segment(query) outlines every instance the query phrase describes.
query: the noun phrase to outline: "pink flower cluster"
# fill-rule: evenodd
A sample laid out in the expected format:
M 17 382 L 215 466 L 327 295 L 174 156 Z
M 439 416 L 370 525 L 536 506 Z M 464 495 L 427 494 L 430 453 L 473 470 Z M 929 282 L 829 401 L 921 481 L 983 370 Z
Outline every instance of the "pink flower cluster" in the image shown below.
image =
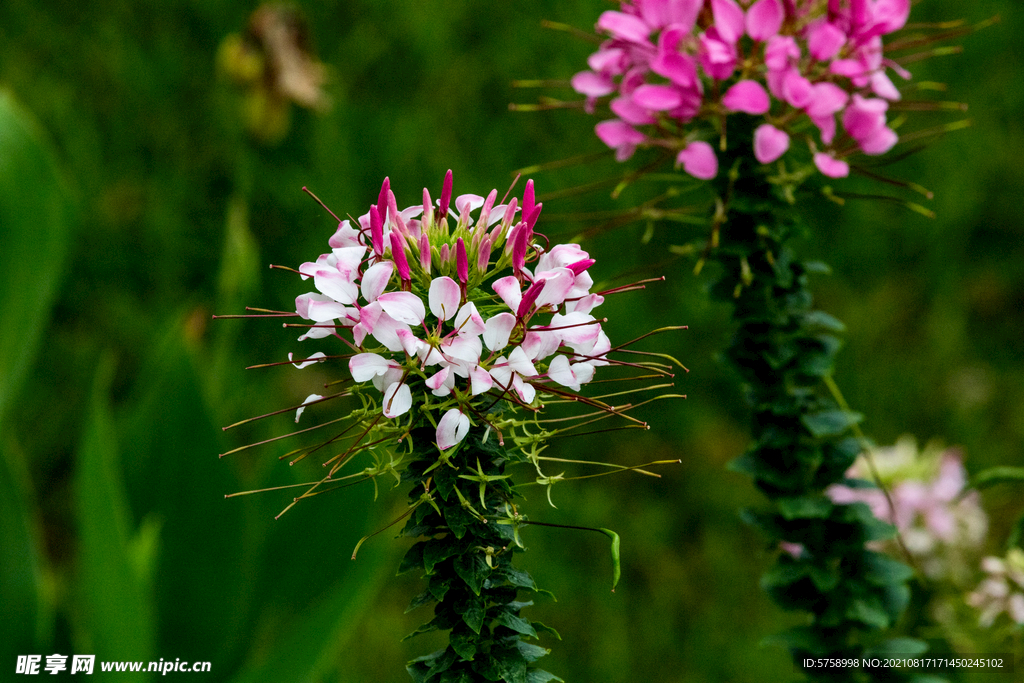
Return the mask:
M 572 87 L 587 98 L 591 111 L 597 99 L 613 95 L 608 105 L 616 118 L 600 122 L 594 130 L 600 139 L 615 150 L 618 161 L 628 159 L 639 145 L 656 145 L 678 150 L 677 163 L 696 178 L 711 179 L 718 174 L 718 161 L 713 146 L 701 138 L 724 133 L 725 117 L 737 113 L 764 118 L 754 133 L 753 154 L 762 165 L 779 159 L 790 147 L 792 136 L 810 121 L 817 130 L 817 139 L 806 135 L 816 168 L 829 177 L 845 177 L 850 171 L 844 157 L 857 150 L 869 155 L 885 154 L 897 141 L 897 135 L 886 123 L 888 104 L 901 96 L 886 72 L 888 67 L 906 79 L 911 75 L 883 55 L 882 37 L 906 25 L 911 0 L 719 0 L 623 0 L 620 11 L 605 11 L 595 28 L 610 37 L 588 60 L 589 69 L 573 76 Z M 838 134 L 837 115 L 844 131 Z
M 436 444 L 443 452 L 465 439 L 474 417 L 480 421 L 497 398 L 527 406 L 534 403 L 538 386 L 579 390 L 605 361 L 611 345 L 591 311 L 603 302 L 603 296 L 590 292 L 593 282 L 587 270 L 595 262 L 577 244 L 560 244 L 546 250 L 534 242 L 534 227 L 542 206 L 535 202 L 532 180 L 527 183 L 520 210 L 516 197 L 508 204 L 495 206 L 496 196 L 459 195 L 452 206 L 452 178 L 449 170 L 440 199 L 435 207 L 425 189 L 423 203 L 400 211 L 386 178 L 377 201 L 355 226 L 345 219 L 329 241 L 331 251 L 298 268 L 303 279 L 312 278 L 316 290 L 296 298 L 296 313 L 313 323 L 299 341 L 334 336 L 354 351 L 347 362 L 354 381 L 371 383 L 381 393 L 383 418 L 429 419 L 436 428 Z M 320 352 L 295 367 L 304 367 L 325 357 Z M 322 398 L 313 394 L 306 403 Z
M 981 544 L 987 531 L 987 517 L 981 508 L 977 491 L 964 495 L 966 473 L 960 453 L 955 449 L 941 450 L 932 444 L 919 453 L 913 438 L 903 438 L 895 445 L 872 452 L 876 468 L 889 490 L 892 506 L 880 488 L 861 489 L 834 484 L 826 492 L 834 502 L 844 504 L 862 502 L 867 503 L 876 517 L 892 524 L 900 531 L 906 549 L 919 558 L 925 572 L 934 578 L 947 574 L 955 560 L 948 551 L 964 547 L 975 547 Z M 869 479 L 873 476 L 866 462 L 861 458 L 847 475 L 852 478 Z
M 990 557 L 983 558 L 981 566 L 987 576 L 975 590 L 966 596 L 966 603 L 980 610 L 979 624 L 986 628 L 992 626 L 998 616 L 1004 612 L 1018 625 L 1024 625 L 1024 552 L 1019 548 L 1012 548 L 1004 558 Z

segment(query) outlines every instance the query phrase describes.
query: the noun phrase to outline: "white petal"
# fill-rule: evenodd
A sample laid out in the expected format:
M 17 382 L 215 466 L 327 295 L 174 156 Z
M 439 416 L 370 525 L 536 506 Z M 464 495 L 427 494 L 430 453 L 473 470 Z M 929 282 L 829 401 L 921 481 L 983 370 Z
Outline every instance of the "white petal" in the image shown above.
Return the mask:
M 402 367 L 392 360 L 388 360 L 388 369 L 383 374 L 377 375 L 372 378 L 373 385 L 383 394 L 387 387 L 402 380 L 404 373 Z
M 513 374 L 507 360 L 504 356 L 500 356 L 493 364 L 489 372 L 499 386 L 504 389 L 509 388 L 512 375 Z
M 428 347 L 426 343 L 420 340 L 409 330 L 403 329 L 399 329 L 397 333 L 404 350 L 410 357 L 419 355 L 421 351 Z
M 383 406 L 383 413 L 386 418 L 394 418 L 400 416 L 408 411 L 412 405 L 411 391 L 408 384 L 397 382 L 390 385 L 385 392 Z
M 358 293 L 358 289 L 352 278 L 341 273 L 335 269 L 318 269 L 314 275 L 314 284 L 319 291 L 337 301 L 344 304 L 354 304 Z
M 528 331 L 521 346 L 526 355 L 533 360 L 540 360 L 546 358 L 558 350 L 561 340 L 558 331 Z
M 571 367 L 568 359 L 563 355 L 556 355 L 550 363 L 547 374 L 550 379 L 561 385 L 576 391 L 580 391 L 580 385 Z
M 531 377 L 538 374 L 533 364 L 521 347 L 517 347 L 509 354 L 509 366 L 512 370 L 520 375 Z
M 355 381 L 362 382 L 369 380 L 378 375 L 382 375 L 388 370 L 389 366 L 388 360 L 378 354 L 372 353 L 361 353 L 351 358 L 349 362 L 350 373 Z
M 382 261 L 367 269 L 362 277 L 361 286 L 361 291 L 363 299 L 368 302 L 373 302 L 383 293 L 393 272 L 394 266 L 391 261 Z
M 322 352 L 316 352 L 310 356 L 304 361 L 297 363 L 293 362 L 293 354 L 289 352 L 288 358 L 296 368 L 301 369 L 323 361 L 327 356 Z
M 498 351 L 506 347 L 508 343 L 510 334 L 515 325 L 516 320 L 513 314 L 507 312 L 503 312 L 491 317 L 486 321 L 483 336 L 483 340 L 489 350 L 494 351 Z
M 532 403 L 535 397 L 536 391 L 532 384 L 526 382 L 517 374 L 513 376 L 513 388 L 524 403 L 528 405 Z
M 470 423 L 468 416 L 464 415 L 460 410 L 453 408 L 446 412 L 439 422 L 436 432 L 437 444 L 442 451 L 450 448 L 458 444 L 465 438 L 469 431 Z
M 581 363 L 576 363 L 570 366 L 580 385 L 589 383 L 593 378 L 595 371 L 595 366 L 588 362 Z
M 558 268 L 556 269 L 537 273 L 535 277 L 545 279 L 545 283 L 534 305 L 539 308 L 545 305 L 559 306 L 564 301 L 575 281 L 575 276 L 569 268 Z
M 459 285 L 450 278 L 444 276 L 432 279 L 428 295 L 429 307 L 433 315 L 440 320 L 446 321 L 456 314 L 461 296 Z
M 403 345 L 398 333 L 401 330 L 411 331 L 408 326 L 404 323 L 397 321 L 387 314 L 382 312 L 375 325 L 371 333 L 376 340 L 382 344 L 390 351 L 395 352 L 404 351 Z
M 502 299 L 512 312 L 516 312 L 522 299 L 522 292 L 518 280 L 513 276 L 506 276 L 494 282 L 492 286 L 494 290 Z
M 595 308 L 604 302 L 604 297 L 597 294 L 588 294 L 577 300 L 566 303 L 566 312 L 590 313 Z
M 487 391 L 493 386 L 493 381 L 491 375 L 485 370 L 479 366 L 470 370 L 471 388 L 472 395 L 478 395 Z
M 550 327 L 562 329 L 555 330 L 565 344 L 578 345 L 592 344 L 597 338 L 601 331 L 600 324 L 595 322 L 595 318 L 588 314 L 575 312 L 564 315 L 556 314 L 552 316 Z
M 305 409 L 306 404 L 323 398 L 323 396 L 315 394 L 311 394 L 304 400 L 302 405 L 296 410 L 295 422 L 298 423 L 301 416 Z
M 412 325 L 418 325 L 422 323 L 425 317 L 425 308 L 421 299 L 416 295 L 410 292 L 390 292 L 379 295 L 377 300 L 381 305 L 382 309 L 397 321 Z
M 462 306 L 455 320 L 455 326 L 460 336 L 473 335 L 479 336 L 485 329 L 483 321 L 476 308 L 474 303 L 470 302 Z

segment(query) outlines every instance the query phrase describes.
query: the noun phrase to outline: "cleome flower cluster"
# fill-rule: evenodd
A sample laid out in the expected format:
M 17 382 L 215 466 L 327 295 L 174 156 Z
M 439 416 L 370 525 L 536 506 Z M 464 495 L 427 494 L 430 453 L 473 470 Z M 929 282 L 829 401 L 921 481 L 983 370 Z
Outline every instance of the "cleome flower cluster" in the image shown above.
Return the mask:
M 596 134 L 622 161 L 631 157 L 638 146 L 661 146 L 677 152 L 677 164 L 694 177 L 710 180 L 718 174 L 718 160 L 710 139 L 720 136 L 724 148 L 727 117 L 737 114 L 762 118 L 753 136 L 753 154 L 762 165 L 776 161 L 789 150 L 794 137 L 802 137 L 818 170 L 828 177 L 844 177 L 850 172 L 846 157 L 855 152 L 879 156 L 893 147 L 899 139 L 885 117 L 890 103 L 901 98 L 889 74 L 890 70 L 906 80 L 911 74 L 884 55 L 883 36 L 905 27 L 911 0 L 623 0 L 619 11 L 604 11 L 595 27 L 610 38 L 588 59 L 589 70 L 574 75 L 571 86 L 587 98 L 587 108 L 592 111 L 598 99 L 610 96 L 609 106 L 615 117 L 596 124 Z
M 521 205 L 517 197 L 498 205 L 496 190 L 484 197 L 468 194 L 452 198 L 452 174 L 449 170 L 436 205 L 425 188 L 422 203 L 399 211 L 388 179 L 384 180 L 377 202 L 359 219 L 343 220 L 328 243 L 332 250 L 297 270 L 316 290 L 296 298 L 296 313 L 310 322 L 299 340 L 334 337 L 351 349 L 347 364 L 354 382 L 376 388 L 381 416 L 398 424 L 426 419 L 434 429 L 437 448 L 444 452 L 462 443 L 473 423 L 495 427 L 488 415 L 497 401 L 533 410 L 539 388 L 549 393 L 579 390 L 607 360 L 612 345 L 592 312 L 605 298 L 591 291 L 593 281 L 587 270 L 595 261 L 575 243 L 541 247 L 533 231 L 543 206 L 536 202 L 532 180 L 527 182 Z M 320 351 L 295 366 L 301 368 L 328 358 Z M 308 397 L 302 406 L 325 398 L 315 394 Z

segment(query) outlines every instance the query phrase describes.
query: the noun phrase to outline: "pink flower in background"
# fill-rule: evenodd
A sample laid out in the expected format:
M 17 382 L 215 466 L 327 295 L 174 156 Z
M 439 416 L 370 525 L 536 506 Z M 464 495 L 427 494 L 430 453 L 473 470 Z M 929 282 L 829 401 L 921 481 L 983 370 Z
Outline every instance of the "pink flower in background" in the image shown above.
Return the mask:
M 980 611 L 979 624 L 985 628 L 992 626 L 999 615 L 1005 612 L 1012 621 L 1019 625 L 1024 625 L 1024 552 L 1019 548 L 1012 548 L 1004 558 L 987 557 L 982 560 L 981 568 L 987 576 L 976 589 L 966 597 L 966 602 Z
M 907 550 L 919 558 L 925 572 L 934 578 L 961 569 L 950 565 L 963 561 L 959 554 L 965 549 L 978 547 L 984 539 L 987 529 L 987 517 L 983 511 L 976 490 L 964 495 L 967 479 L 960 452 L 955 449 L 944 449 L 930 444 L 920 453 L 912 437 L 903 437 L 892 447 L 876 449 L 871 455 L 884 485 L 889 489 L 889 499 L 880 488 L 853 488 L 841 485 L 831 486 L 826 492 L 834 502 L 845 504 L 860 502 L 866 503 L 876 517 L 894 525 L 900 533 Z M 847 474 L 848 478 L 873 481 L 870 467 L 863 455 Z
M 694 142 L 719 137 L 724 115 L 761 117 L 753 152 L 759 163 L 770 163 L 790 151 L 790 140 L 808 119 L 818 131 L 817 138 L 804 135 L 817 169 L 829 177 L 844 177 L 850 172 L 846 157 L 856 151 L 870 155 L 884 154 L 899 141 L 886 119 L 887 103 L 901 98 L 888 74 L 890 70 L 906 80 L 911 75 L 884 55 L 883 37 L 903 28 L 909 14 L 909 0 L 830 0 L 826 2 L 783 0 L 622 0 L 619 9 L 602 13 L 595 30 L 608 38 L 588 60 L 589 69 L 576 74 L 570 84 L 586 98 L 586 109 L 592 112 L 603 97 L 616 117 L 596 125 L 597 136 L 616 152 L 619 162 L 630 158 L 639 146 L 664 146 L 677 152 L 677 163 L 693 176 L 706 180 L 717 176 L 717 163 L 705 158 L 710 147 L 695 151 Z M 837 115 L 844 131 L 837 136 Z

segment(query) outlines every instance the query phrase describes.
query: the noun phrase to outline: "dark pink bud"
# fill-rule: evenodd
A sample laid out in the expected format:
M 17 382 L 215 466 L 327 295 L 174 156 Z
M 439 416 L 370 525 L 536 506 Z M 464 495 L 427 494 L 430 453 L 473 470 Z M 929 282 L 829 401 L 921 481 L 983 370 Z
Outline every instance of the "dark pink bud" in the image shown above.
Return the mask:
M 371 206 L 370 211 L 370 220 L 371 240 L 372 248 L 375 254 L 379 256 L 383 254 L 384 245 L 383 242 L 383 225 L 382 218 L 377 206 Z
M 405 249 L 404 241 L 397 231 L 390 232 L 390 238 L 392 253 L 392 257 L 400 277 L 403 282 L 408 282 L 410 279 L 410 270 Z
M 478 271 L 485 272 L 489 264 L 492 242 L 491 236 L 487 236 L 481 242 L 478 253 Z
M 381 188 L 376 206 L 381 213 L 382 221 L 385 216 L 385 212 L 388 206 L 388 194 L 390 191 L 390 182 L 388 177 L 385 177 L 383 182 Z
M 568 265 L 567 267 L 573 271 L 574 275 L 578 276 L 596 262 L 594 259 L 587 258 Z
M 439 258 L 442 264 L 447 264 L 449 261 L 450 250 L 448 244 L 443 244 L 439 250 Z
M 540 215 L 543 205 L 542 203 L 537 203 L 528 214 L 524 207 L 524 212 L 523 219 L 529 228 L 531 233 Z
M 524 218 L 531 213 L 536 203 L 535 200 L 534 183 L 532 179 L 527 180 L 523 198 L 523 202 L 522 209 Z
M 543 288 L 546 282 L 545 278 L 538 278 L 523 294 L 521 301 L 517 310 L 517 318 L 522 319 L 525 315 L 532 308 Z
M 502 227 L 506 229 L 510 226 L 514 224 L 516 211 L 518 206 L 517 198 L 513 197 L 510 202 L 506 207 L 505 213 L 502 220 Z
M 493 188 L 486 198 L 479 214 L 479 217 L 477 223 L 477 234 L 483 233 L 487 228 L 491 211 L 496 200 L 497 192 Z
M 531 232 L 526 224 L 520 224 L 518 231 L 516 233 L 512 251 L 512 258 L 514 271 L 517 275 L 522 269 L 525 263 L 525 259 Z
M 398 216 L 397 202 L 394 193 L 389 190 L 387 194 L 387 205 L 388 213 L 387 217 L 390 218 L 390 222 L 392 226 L 396 224 Z
M 423 193 L 423 214 L 421 221 L 424 226 L 430 225 L 432 221 L 433 211 L 432 199 L 427 188 L 424 188 Z
M 465 285 L 468 280 L 468 260 L 465 245 L 463 239 L 459 237 L 456 244 L 456 271 L 459 282 Z
M 425 232 L 420 234 L 419 241 L 420 263 L 425 273 L 430 274 L 431 264 L 431 249 L 429 240 L 427 235 Z
M 442 218 L 446 217 L 449 209 L 451 199 L 453 182 L 453 175 L 451 170 L 449 169 L 445 176 L 440 200 L 439 217 Z

